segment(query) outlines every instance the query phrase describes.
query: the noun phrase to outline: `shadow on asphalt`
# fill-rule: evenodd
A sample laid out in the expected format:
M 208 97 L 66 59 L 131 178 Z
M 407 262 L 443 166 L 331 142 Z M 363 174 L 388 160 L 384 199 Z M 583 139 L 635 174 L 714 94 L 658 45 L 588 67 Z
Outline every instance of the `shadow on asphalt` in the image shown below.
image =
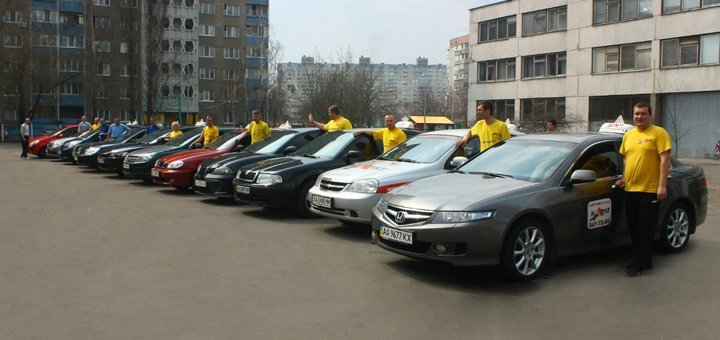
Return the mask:
M 247 205 L 237 202 L 236 202 L 231 198 L 206 198 L 201 200 L 202 203 L 207 204 L 218 206 L 245 206 Z
M 371 239 L 370 235 L 372 228 L 371 226 L 355 225 L 340 224 L 326 229 L 325 230 L 326 233 L 335 237 L 348 241 L 366 243 L 370 243 Z
M 150 181 L 139 180 L 133 179 L 129 179 L 132 180 L 129 184 L 141 187 L 152 187 L 156 186 L 155 184 Z
M 157 186 L 162 189 L 158 191 L 160 192 L 160 193 L 172 196 L 196 196 L 195 192 L 191 189 L 185 188 L 170 188 L 162 186 Z
M 103 176 L 103 178 L 117 180 L 130 180 L 125 177 L 115 173 L 107 173 L 106 171 L 107 176 Z
M 269 220 L 273 222 L 286 224 L 303 225 L 326 223 L 330 220 L 328 219 L 317 216 L 317 217 L 304 218 L 298 215 L 295 211 L 282 209 L 256 207 L 259 209 L 252 209 L 254 205 L 245 205 L 241 204 L 240 207 L 247 207 L 253 210 L 243 210 L 242 214 L 255 218 Z

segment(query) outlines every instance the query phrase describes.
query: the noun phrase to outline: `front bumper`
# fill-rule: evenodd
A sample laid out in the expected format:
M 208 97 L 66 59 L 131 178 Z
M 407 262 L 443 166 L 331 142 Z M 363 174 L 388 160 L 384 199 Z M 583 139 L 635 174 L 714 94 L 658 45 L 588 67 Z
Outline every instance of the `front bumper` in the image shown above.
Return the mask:
M 122 162 L 122 172 L 125 177 L 139 179 L 151 179 L 151 166 L 154 162 L 154 160 L 148 162 L 142 163 L 130 163 Z
M 52 148 L 48 147 L 46 151 L 46 156 L 49 158 L 55 158 L 57 159 L 61 157 L 61 147 L 54 147 Z
M 200 176 L 196 175 L 193 179 L 194 181 L 193 185 L 195 192 L 200 194 L 218 196 L 216 197 L 232 198 L 235 194 L 233 183 L 234 175 L 228 175 L 224 177 L 216 175 L 212 175 Z M 201 181 L 205 184 L 204 186 L 198 185 L 197 181 Z
M 506 228 L 505 224 L 499 223 L 493 219 L 476 222 L 457 224 L 416 224 L 408 226 L 399 226 L 384 215 L 380 214 L 377 209 L 372 210 L 372 241 L 382 248 L 408 257 L 446 262 L 458 266 L 496 265 L 500 263 L 500 257 Z M 385 226 L 399 230 L 412 233 L 412 244 L 407 244 L 385 239 L 380 236 L 380 226 Z M 439 246 L 445 247 L 445 251 L 438 250 Z
M 359 193 L 343 191 L 334 191 L 322 190 L 317 185 L 310 189 L 308 197 L 311 203 L 311 211 L 319 215 L 323 216 L 351 222 L 370 224 L 372 215 L 372 210 L 382 196 L 382 194 L 371 193 Z M 313 195 L 331 199 L 329 208 L 314 204 L 312 198 Z
M 92 167 L 97 167 L 98 165 L 98 156 L 96 155 L 79 155 L 75 157 L 75 159 L 76 163 L 87 166 Z
M 233 180 L 234 198 L 236 202 L 247 203 L 266 207 L 289 208 L 294 208 L 296 200 L 295 195 L 295 186 L 290 184 L 285 183 L 268 186 L 254 184 Z M 237 191 L 237 185 L 248 187 L 250 191 L 247 193 L 241 193 Z
M 154 183 L 162 185 L 167 185 L 177 187 L 187 188 L 192 186 L 193 171 L 186 169 L 169 169 L 165 168 L 153 167 L 151 170 L 151 176 Z
M 122 166 L 124 158 L 122 157 L 107 157 L 102 155 L 97 157 L 97 166 L 100 170 L 108 172 L 114 172 L 123 175 Z

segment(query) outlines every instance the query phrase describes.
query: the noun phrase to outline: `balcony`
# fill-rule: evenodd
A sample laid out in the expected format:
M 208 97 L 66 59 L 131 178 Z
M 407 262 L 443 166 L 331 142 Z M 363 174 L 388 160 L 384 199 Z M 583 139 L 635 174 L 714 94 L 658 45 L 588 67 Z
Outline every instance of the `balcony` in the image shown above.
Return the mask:
M 269 1 L 267 0 L 247 0 L 246 3 L 248 5 L 258 5 L 269 6 Z
M 69 12 L 83 13 L 84 11 L 84 3 L 81 1 L 61 1 L 60 4 L 60 11 Z

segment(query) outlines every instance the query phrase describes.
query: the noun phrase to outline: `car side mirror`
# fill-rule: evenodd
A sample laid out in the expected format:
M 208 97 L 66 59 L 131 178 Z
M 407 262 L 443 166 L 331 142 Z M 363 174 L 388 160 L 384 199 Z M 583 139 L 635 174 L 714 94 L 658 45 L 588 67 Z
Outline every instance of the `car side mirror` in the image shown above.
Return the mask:
M 297 151 L 297 147 L 295 146 L 289 146 L 285 148 L 282 153 L 284 154 L 282 155 L 288 155 L 296 152 Z
M 359 151 L 355 150 L 351 150 L 346 154 L 346 158 L 349 162 L 350 161 L 354 159 L 359 159 L 363 156 L 362 155 Z
M 597 180 L 597 176 L 595 172 L 591 170 L 584 170 L 580 169 L 574 171 L 571 176 L 570 181 L 570 185 L 593 182 Z
M 468 159 L 468 158 L 460 156 L 456 157 L 455 157 L 452 159 L 450 164 L 452 168 L 456 168 L 462 165 L 469 160 Z
M 246 146 L 242 144 L 239 145 L 238 144 L 235 148 L 235 151 L 239 151 L 243 150 Z
M 59 134 L 58 137 L 61 138 L 63 137 L 63 134 Z

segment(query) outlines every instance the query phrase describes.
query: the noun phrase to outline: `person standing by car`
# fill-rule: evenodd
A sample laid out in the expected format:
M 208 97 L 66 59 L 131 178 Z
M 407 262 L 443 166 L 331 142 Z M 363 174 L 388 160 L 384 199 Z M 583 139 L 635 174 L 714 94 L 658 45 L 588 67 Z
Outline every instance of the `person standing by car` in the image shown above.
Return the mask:
M 169 134 L 168 139 L 171 140 L 176 138 L 182 135 L 183 133 L 180 129 L 180 127 L 179 122 L 176 121 L 171 123 L 171 127 L 172 131 Z
M 624 135 L 620 150 L 625 159 L 624 177 L 616 181 L 616 186 L 625 189 L 625 207 L 628 226 L 633 242 L 635 250 L 635 261 L 626 267 L 626 271 L 629 276 L 639 276 L 643 270 L 652 268 L 651 247 L 656 228 L 659 202 L 667 198 L 667 183 L 669 172 L 671 145 L 670 137 L 666 130 L 661 127 L 652 124 L 652 112 L 649 104 L 641 102 L 634 105 L 633 118 L 636 126 Z
M 480 150 L 481 152 L 504 140 L 510 138 L 509 128 L 503 122 L 495 118 L 493 114 L 493 104 L 488 101 L 484 101 L 476 108 L 477 122 L 467 134 L 464 138 L 457 142 L 458 146 L 465 146 L 470 139 L 474 136 L 478 136 L 480 140 Z
M 98 139 L 101 143 L 102 142 L 106 141 L 108 136 L 109 126 L 105 124 L 105 121 L 103 117 L 100 117 L 98 122 L 100 131 L 98 135 Z
M 262 112 L 255 108 L 252 112 L 253 121 L 248 125 L 248 129 L 251 135 L 251 144 L 258 142 L 269 136 L 270 136 L 271 132 L 269 126 L 265 122 L 261 120 L 261 116 Z
M 156 123 L 154 117 L 151 117 L 148 125 L 145 131 L 145 134 L 148 135 L 155 131 L 159 130 L 160 128 Z
M 203 147 L 205 147 L 212 142 L 218 138 L 219 138 L 219 129 L 214 124 L 214 119 L 212 115 L 208 115 L 205 120 L 206 125 L 203 129 L 201 134 L 190 146 L 191 149 L 194 148 L 194 144 L 198 143 L 203 142 Z
M 80 134 L 91 129 L 91 125 L 88 121 L 87 123 L 87 119 L 85 115 L 83 115 L 79 124 L 77 130 L 78 134 Z
M 110 125 L 108 132 L 108 137 L 107 142 L 115 142 L 121 139 L 125 133 L 129 132 L 130 128 L 120 122 L 120 118 L 115 116 L 114 120 L 114 124 Z
M 400 129 L 395 127 L 395 115 L 391 114 L 385 115 L 385 128 L 379 129 L 372 131 L 358 131 L 354 133 L 354 135 L 365 134 L 373 137 L 374 140 L 382 140 L 384 149 L 383 154 L 397 145 L 402 143 L 407 140 L 406 134 Z
M 546 123 L 546 132 L 552 133 L 554 132 L 558 132 L 557 127 L 557 121 L 554 119 L 549 119 Z
M 28 144 L 30 137 L 30 118 L 25 118 L 23 124 L 21 124 L 20 129 L 21 147 L 22 151 L 21 155 L 21 159 L 27 159 L 28 148 Z
M 313 114 L 309 114 L 308 118 L 311 124 L 315 126 L 320 129 L 324 130 L 328 132 L 333 131 L 339 131 L 343 130 L 352 129 L 352 125 L 351 122 L 342 116 L 338 105 L 333 105 L 328 108 L 328 112 L 330 119 L 329 123 L 323 124 L 318 122 L 314 120 Z

